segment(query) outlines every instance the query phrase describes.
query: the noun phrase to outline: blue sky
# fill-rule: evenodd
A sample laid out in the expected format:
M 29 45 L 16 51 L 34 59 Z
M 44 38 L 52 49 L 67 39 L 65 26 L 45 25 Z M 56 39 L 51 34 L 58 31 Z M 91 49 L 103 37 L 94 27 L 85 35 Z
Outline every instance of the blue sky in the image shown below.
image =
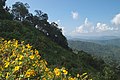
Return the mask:
M 59 24 L 59 27 L 63 28 L 63 33 L 67 36 L 71 36 L 75 37 L 84 36 L 119 36 L 120 34 L 120 0 L 68 0 L 70 1 L 64 0 L 29 0 L 7 0 L 7 5 L 11 6 L 13 4 L 18 1 L 25 3 L 28 3 L 30 7 L 30 9 L 29 9 L 31 13 L 34 13 L 34 10 L 41 10 L 46 13 L 48 14 L 50 23 L 51 22 L 54 21 Z

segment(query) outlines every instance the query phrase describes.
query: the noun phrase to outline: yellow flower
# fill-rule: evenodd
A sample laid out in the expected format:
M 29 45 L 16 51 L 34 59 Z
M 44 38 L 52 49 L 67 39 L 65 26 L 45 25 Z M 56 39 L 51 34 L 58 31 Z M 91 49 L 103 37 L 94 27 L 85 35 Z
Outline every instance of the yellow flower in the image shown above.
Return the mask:
M 83 73 L 82 76 L 86 75 L 88 73 Z
M 17 49 L 18 45 L 18 43 L 17 39 L 14 43 L 14 45 Z
M 77 77 L 80 77 L 79 73 L 78 75 L 77 73 Z
M 30 72 L 26 72 L 25 76 L 28 77 L 30 77 Z
M 44 80 L 46 80 L 46 78 L 41 79 Z
M 3 68 L 0 64 L 0 71 L 4 70 L 3 69 Z
M 64 78 L 61 80 L 69 80 L 65 78 Z
M 6 79 L 8 79 L 9 75 L 8 77 L 9 73 L 7 72 Z
M 23 44 L 25 42 L 23 41 L 20 43 Z
M 13 50 L 12 56 L 15 57 L 16 56 L 14 51 Z
M 71 77 L 67 80 L 75 80 L 75 79 Z
M 31 69 L 27 70 L 26 74 L 25 75 L 26 77 L 35 76 L 35 71 L 33 70 L 29 70 Z
M 18 58 L 16 58 L 15 61 L 18 61 Z
M 10 61 L 10 58 L 8 56 L 7 61 Z
M 82 79 L 85 80 L 88 78 L 88 75 L 87 75 Z
M 23 62 L 19 62 L 19 65 L 23 64 L 21 63 Z
M 32 53 L 33 53 L 33 50 L 29 51 Z
M 35 48 L 35 54 L 38 55 L 39 53 Z
M 7 43 L 7 40 L 5 40 L 4 43 Z
M 21 66 L 16 66 L 14 69 L 14 71 L 18 71 L 20 67 Z
M 7 68 L 8 67 L 10 63 L 8 62 L 5 63 L 5 68 Z
M 64 69 L 63 72 L 66 76 L 68 73 L 69 72 Z
M 36 60 L 35 63 L 38 63 L 38 60 Z
M 54 72 L 56 76 L 60 76 L 60 69 L 56 68 L 55 67 Z
M 22 60 L 24 56 L 22 55 L 20 55 L 19 60 Z
M 1 38 L 1 40 L 4 40 L 4 38 Z
M 28 56 L 30 57 L 30 59 L 34 59 L 34 55 Z
M 11 64 L 14 64 L 16 62 L 14 61 L 13 60 Z
M 54 78 L 54 74 L 50 71 L 48 72 L 48 76 L 51 80 L 52 79 Z
M 22 51 L 23 54 L 24 50 L 24 48 Z
M 31 47 L 28 43 L 26 46 L 28 49 L 31 49 L 32 45 Z
M 83 73 L 80 77 L 86 76 L 87 74 L 88 73 Z
M 45 71 L 48 72 L 49 70 L 49 68 L 46 68 Z
M 32 66 L 35 66 L 35 64 L 32 64 Z
M 42 57 L 39 55 L 37 55 L 37 58 L 40 59 Z
M 9 44 L 12 42 L 9 40 L 8 43 Z

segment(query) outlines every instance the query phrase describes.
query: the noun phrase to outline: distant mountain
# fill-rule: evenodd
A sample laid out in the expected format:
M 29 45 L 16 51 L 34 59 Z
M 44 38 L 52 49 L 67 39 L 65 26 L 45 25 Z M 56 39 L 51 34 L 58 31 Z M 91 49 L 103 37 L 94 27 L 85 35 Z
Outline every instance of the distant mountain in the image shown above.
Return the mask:
M 112 39 L 108 40 L 86 40 L 87 42 L 91 42 L 104 45 L 110 45 L 119 46 L 120 48 L 120 38 L 116 39 Z
M 68 40 L 77 41 L 89 42 L 96 43 L 102 45 L 108 45 L 119 46 L 120 48 L 120 37 L 118 36 L 97 36 L 99 37 L 95 36 L 82 36 L 78 38 L 75 38 L 69 37 Z
M 84 41 L 89 40 L 107 40 L 116 39 L 120 38 L 119 36 L 77 36 L 75 37 L 67 36 L 67 39 L 70 40 L 80 40 Z
M 94 42 L 90 41 L 92 42 L 80 41 L 70 40 L 68 41 L 69 47 L 70 47 L 75 50 L 75 49 L 79 51 L 83 50 L 84 51 L 88 52 L 88 53 L 96 55 L 105 59 L 107 57 L 108 59 L 108 57 L 113 59 L 118 60 L 120 59 L 120 47 L 118 46 L 112 45 L 114 43 L 116 42 L 114 41 L 117 40 L 119 41 L 119 39 L 115 39 L 115 40 L 111 40 L 110 41 L 108 40 L 109 41 L 108 44 L 106 40 L 106 44 L 107 45 L 102 45 L 105 43 L 104 39 L 103 42 L 104 42 L 103 44 L 101 40 L 101 43 L 99 40 L 98 43 L 96 39 L 96 42 L 92 41 Z M 110 42 L 112 41 L 113 43 L 111 45 Z M 119 46 L 120 43 L 118 44 Z M 117 45 L 117 42 L 116 43 Z

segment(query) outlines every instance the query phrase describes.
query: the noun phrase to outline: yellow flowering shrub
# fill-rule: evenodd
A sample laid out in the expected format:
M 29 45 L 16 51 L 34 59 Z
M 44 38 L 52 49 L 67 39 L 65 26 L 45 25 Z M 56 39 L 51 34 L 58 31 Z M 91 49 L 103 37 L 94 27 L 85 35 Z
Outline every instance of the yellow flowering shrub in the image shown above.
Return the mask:
M 15 39 L 11 40 L 8 41 L 1 38 L 0 39 L 0 80 L 91 80 L 93 79 L 88 79 L 88 77 L 87 73 L 83 73 L 82 75 L 77 74 L 77 76 L 75 77 L 71 77 L 68 73 L 68 72 L 64 67 L 60 69 L 59 68 L 51 69 L 47 67 L 47 62 L 45 60 L 41 59 L 41 57 L 39 53 L 36 49 L 34 50 L 30 49 L 33 47 L 28 44 L 26 45 L 25 46 L 24 41 L 22 42 L 20 42 L 16 40 Z

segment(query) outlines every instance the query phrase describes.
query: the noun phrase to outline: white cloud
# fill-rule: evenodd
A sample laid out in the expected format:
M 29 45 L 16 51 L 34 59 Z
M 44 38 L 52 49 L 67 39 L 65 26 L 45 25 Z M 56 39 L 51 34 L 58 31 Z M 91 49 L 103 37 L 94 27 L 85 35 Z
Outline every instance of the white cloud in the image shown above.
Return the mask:
M 78 19 L 79 17 L 79 13 L 78 12 L 73 11 L 71 12 L 72 16 L 73 19 Z
M 88 34 L 101 33 L 105 32 L 109 32 L 114 31 L 112 32 L 117 31 L 120 29 L 118 27 L 111 25 L 111 26 L 104 23 L 100 23 L 99 21 L 96 25 L 93 25 L 90 21 L 89 23 L 88 18 L 86 18 L 84 22 L 84 24 L 83 24 L 78 27 L 76 27 L 76 28 L 73 32 L 72 30 L 72 35 L 76 35 L 77 34 L 78 35 L 86 33 Z
M 118 14 L 113 18 L 111 22 L 116 25 L 120 25 L 120 13 Z
M 75 31 L 73 32 L 80 33 L 84 33 L 93 32 L 94 31 L 94 27 L 91 22 L 88 21 L 88 18 L 86 18 L 84 22 L 84 24 L 80 25 L 82 26 L 77 27 Z
M 110 30 L 114 30 L 114 28 L 113 27 L 109 27 L 107 24 L 97 23 L 95 30 L 96 29 L 95 31 L 97 32 L 101 32 Z

